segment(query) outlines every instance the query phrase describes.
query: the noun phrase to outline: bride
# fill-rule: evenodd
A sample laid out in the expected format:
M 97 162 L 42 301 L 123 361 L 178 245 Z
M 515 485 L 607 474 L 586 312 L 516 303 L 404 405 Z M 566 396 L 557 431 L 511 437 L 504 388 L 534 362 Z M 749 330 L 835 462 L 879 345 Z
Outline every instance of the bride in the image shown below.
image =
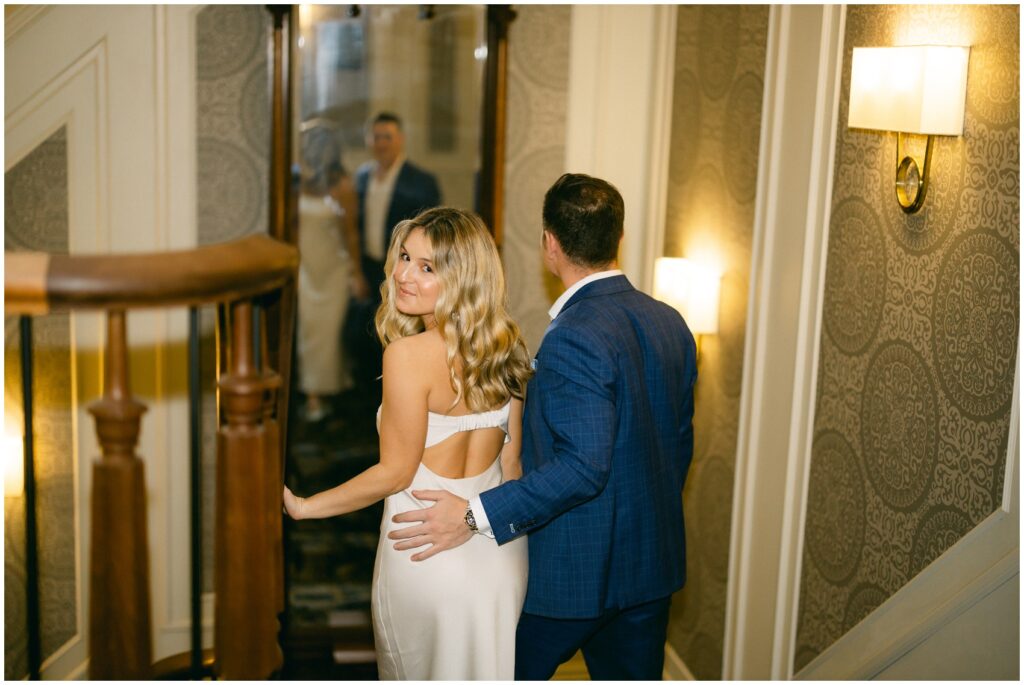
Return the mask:
M 284 488 L 284 505 L 294 519 L 330 517 L 354 511 L 386 498 L 373 579 L 372 610 L 380 679 L 433 680 L 512 680 L 514 673 L 515 632 L 526 589 L 527 551 L 525 537 L 500 546 L 479 535 L 454 550 L 417 561 L 396 550 L 386 534 L 400 526 L 391 521 L 393 514 L 432 504 L 414 497 L 413 491 L 445 489 L 468 499 L 507 480 L 520 477 L 522 399 L 532 369 L 520 331 L 507 312 L 503 271 L 494 241 L 476 215 L 452 208 L 434 208 L 396 226 L 387 256 L 381 304 L 376 316 L 376 328 L 383 344 L 383 402 L 378 412 L 380 462 L 336 487 L 303 499 Z

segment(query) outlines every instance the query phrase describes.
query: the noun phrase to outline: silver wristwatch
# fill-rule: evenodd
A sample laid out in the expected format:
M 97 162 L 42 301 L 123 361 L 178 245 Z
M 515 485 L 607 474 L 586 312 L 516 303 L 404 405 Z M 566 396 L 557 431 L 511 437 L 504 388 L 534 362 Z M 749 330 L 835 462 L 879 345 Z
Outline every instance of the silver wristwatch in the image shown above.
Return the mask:
M 467 503 L 466 513 L 465 511 L 464 519 L 465 523 L 474 534 L 479 533 L 478 527 L 473 513 L 471 507 Z

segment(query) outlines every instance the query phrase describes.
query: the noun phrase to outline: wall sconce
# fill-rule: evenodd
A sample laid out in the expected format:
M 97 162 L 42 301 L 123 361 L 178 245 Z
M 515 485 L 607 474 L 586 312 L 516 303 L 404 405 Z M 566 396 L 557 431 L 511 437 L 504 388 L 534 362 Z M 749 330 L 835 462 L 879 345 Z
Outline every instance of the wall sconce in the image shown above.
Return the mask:
M 24 493 L 23 448 L 23 440 L 21 436 L 5 432 L 3 437 L 4 476 L 4 499 L 22 497 Z
M 848 127 L 897 132 L 896 194 L 899 205 L 906 214 L 915 213 L 922 207 L 926 194 L 934 135 L 961 136 L 963 129 L 969 47 L 915 46 L 911 47 L 860 47 L 853 50 L 849 106 Z M 902 134 L 927 135 L 924 159 L 921 163 L 909 154 L 903 155 Z
M 696 339 L 699 360 L 701 336 L 706 335 L 714 335 L 718 333 L 719 300 L 721 273 L 713 267 L 685 258 L 664 258 L 657 258 L 655 265 L 654 297 L 677 309 L 682 315 Z

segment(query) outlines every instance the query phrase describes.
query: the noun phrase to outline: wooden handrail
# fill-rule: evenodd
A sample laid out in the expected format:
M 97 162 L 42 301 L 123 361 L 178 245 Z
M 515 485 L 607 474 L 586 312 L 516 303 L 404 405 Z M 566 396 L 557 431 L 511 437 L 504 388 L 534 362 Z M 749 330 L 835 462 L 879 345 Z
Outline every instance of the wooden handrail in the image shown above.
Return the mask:
M 79 256 L 5 252 L 5 313 L 35 315 L 68 310 L 105 310 L 108 335 L 104 352 L 104 397 L 90 404 L 102 453 L 92 467 L 89 678 L 94 679 L 149 679 L 153 673 L 145 475 L 144 461 L 135 453 L 145 406 L 131 397 L 126 313 L 130 308 L 192 306 L 215 303 L 231 307 L 231 335 L 224 345 L 229 364 L 219 381 L 225 416 L 218 420 L 215 591 L 215 672 L 227 679 L 264 679 L 282 667 L 278 616 L 283 609 L 283 571 L 280 496 L 282 485 L 282 434 L 287 424 L 279 401 L 283 378 L 287 378 L 293 326 L 284 319 L 278 341 L 287 354 L 268 355 L 266 311 L 258 319 L 259 330 L 252 329 L 257 300 L 293 313 L 295 303 L 280 304 L 293 293 L 299 258 L 297 248 L 266 236 L 255 235 L 227 243 L 177 252 Z M 257 366 L 253 343 L 258 335 L 262 352 Z
M 193 305 L 244 299 L 280 288 L 295 276 L 299 258 L 297 248 L 263 235 L 254 235 L 230 242 L 187 250 L 155 253 L 88 255 L 53 255 L 29 252 L 5 252 L 5 314 L 38 314 L 75 309 L 123 309 Z

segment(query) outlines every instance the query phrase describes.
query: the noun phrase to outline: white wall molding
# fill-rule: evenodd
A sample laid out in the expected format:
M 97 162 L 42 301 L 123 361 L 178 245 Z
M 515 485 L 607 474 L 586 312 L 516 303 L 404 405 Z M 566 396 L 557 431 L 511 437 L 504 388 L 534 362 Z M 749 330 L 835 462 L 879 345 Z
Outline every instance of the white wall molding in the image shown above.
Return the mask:
M 663 672 L 663 680 L 696 680 L 695 677 L 671 644 L 666 643 L 665 648 L 665 662 Z
M 108 44 L 103 36 L 85 37 L 74 46 L 65 38 L 76 29 L 58 9 L 34 14 L 17 32 L 7 34 L 5 45 L 5 64 L 30 64 L 32 69 L 11 69 L 17 76 L 5 81 L 5 172 L 64 125 L 66 129 L 68 176 L 68 251 L 76 253 L 80 236 L 94 237 L 100 230 L 103 217 L 104 178 L 96 172 L 104 168 L 105 138 L 105 104 L 102 99 L 108 75 Z M 98 330 L 83 323 L 82 318 L 70 316 L 71 367 L 70 396 L 71 435 L 75 586 L 75 633 L 41 662 L 41 676 L 46 679 L 65 678 L 79 667 L 87 649 L 89 584 L 88 579 L 88 511 L 91 459 L 95 442 L 93 424 L 81 400 L 79 371 L 82 366 L 78 351 L 83 348 L 96 349 Z M 44 32 L 62 35 L 63 54 L 56 55 L 52 46 L 40 45 L 35 36 Z
M 608 180 L 619 189 L 625 200 L 625 233 L 621 253 L 621 267 L 636 287 L 648 287 L 653 273 L 653 259 L 661 253 L 670 142 L 676 8 L 672 6 L 634 5 L 574 5 L 572 9 L 567 120 L 571 123 L 566 136 L 566 170 L 586 173 Z
M 58 6 L 35 12 L 15 31 L 6 25 L 5 58 L 9 77 L 5 83 L 5 170 L 63 125 L 67 125 L 69 245 L 71 254 L 150 251 L 187 248 L 196 245 L 195 175 L 195 6 L 132 6 L 102 7 Z M 190 637 L 181 620 L 189 620 L 188 495 L 188 455 L 187 402 L 176 379 L 185 377 L 187 329 L 185 310 L 132 312 L 128 318 L 133 384 L 137 397 L 149 406 L 136 451 L 145 461 L 154 658 L 187 650 Z M 74 464 L 77 634 L 43 662 L 44 679 L 76 677 L 86 672 L 88 636 L 91 474 L 93 461 L 99 453 L 94 424 L 84 406 L 101 394 L 102 352 L 106 344 L 104 318 L 98 313 L 76 313 L 71 316 L 71 381 Z M 212 600 L 204 598 L 205 615 L 212 616 Z
M 799 552 L 799 523 L 809 451 L 807 440 L 813 409 L 825 237 L 829 209 L 832 143 L 838 83 L 835 64 L 841 49 L 841 8 L 820 6 L 772 6 L 770 10 L 747 328 L 734 489 L 723 662 L 723 679 L 784 678 L 792 649 L 786 628 L 797 603 Z M 795 278 L 791 260 L 793 254 L 803 255 L 799 277 Z
M 941 628 L 956 619 L 999 587 L 1019 574 L 1019 480 L 1018 476 L 1020 417 L 1020 340 L 1019 336 L 1009 428 L 1008 450 L 1004 478 L 1005 487 L 1001 507 L 952 546 L 860 623 L 844 635 L 797 674 L 796 678 L 809 680 L 832 679 L 857 680 L 872 678 L 926 641 Z
M 1019 573 L 1019 523 L 1017 514 L 998 510 L 984 522 L 969 533 L 866 618 L 827 649 L 796 675 L 799 680 L 862 680 L 872 678 L 923 642 L 934 633 Z
M 825 6 L 822 18 L 816 105 L 812 135 L 812 168 L 808 193 L 808 208 L 804 230 L 806 238 L 802 260 L 800 306 L 790 432 L 791 439 L 786 462 L 786 478 L 772 658 L 771 679 L 791 679 L 795 651 L 806 505 L 814 427 L 814 414 L 823 312 L 825 275 L 827 258 L 838 110 L 840 95 L 845 18 L 845 6 Z
M 634 285 L 648 293 L 653 293 L 653 268 L 655 260 L 663 254 L 665 237 L 672 127 L 672 112 L 674 92 L 675 62 L 675 52 L 678 10 L 675 5 L 667 5 L 660 8 L 654 27 L 658 37 L 653 44 L 652 82 L 649 141 L 647 147 L 650 156 L 648 167 L 650 176 L 647 182 L 647 219 L 642 232 L 644 240 L 641 247 L 633 243 L 633 250 L 640 249 L 641 268 L 635 275 Z
M 10 40 L 27 27 L 44 13 L 49 8 L 44 5 L 20 5 L 10 11 L 10 13 L 5 15 L 4 21 L 5 35 L 5 41 Z

